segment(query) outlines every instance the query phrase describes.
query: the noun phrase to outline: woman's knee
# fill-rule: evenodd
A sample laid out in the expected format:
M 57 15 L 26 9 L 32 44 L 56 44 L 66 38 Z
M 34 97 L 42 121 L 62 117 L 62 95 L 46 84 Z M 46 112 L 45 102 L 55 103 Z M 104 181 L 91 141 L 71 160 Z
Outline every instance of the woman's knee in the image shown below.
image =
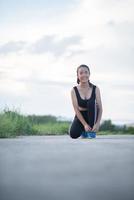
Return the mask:
M 76 139 L 81 136 L 79 135 L 78 135 L 70 133 L 71 134 L 69 134 L 72 139 Z
M 70 137 L 73 139 L 77 139 L 79 136 L 80 138 L 81 132 L 72 128 L 70 128 L 69 133 Z
M 71 125 L 70 124 L 69 130 L 69 134 L 71 138 L 76 139 L 81 136 L 82 131 L 82 127 L 80 125 L 79 121 L 75 119 Z

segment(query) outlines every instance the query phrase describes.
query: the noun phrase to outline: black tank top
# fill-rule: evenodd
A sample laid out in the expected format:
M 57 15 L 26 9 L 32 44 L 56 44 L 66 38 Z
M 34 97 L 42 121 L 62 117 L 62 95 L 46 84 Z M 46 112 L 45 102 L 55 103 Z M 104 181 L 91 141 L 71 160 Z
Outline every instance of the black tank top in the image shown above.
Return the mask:
M 88 123 L 92 128 L 95 122 L 96 122 L 97 116 L 97 112 L 96 101 L 96 97 L 95 93 L 96 85 L 93 84 L 92 93 L 90 98 L 88 99 L 82 99 L 76 86 L 73 87 L 75 91 L 78 103 L 79 106 L 83 108 L 87 108 L 88 120 L 87 124 Z

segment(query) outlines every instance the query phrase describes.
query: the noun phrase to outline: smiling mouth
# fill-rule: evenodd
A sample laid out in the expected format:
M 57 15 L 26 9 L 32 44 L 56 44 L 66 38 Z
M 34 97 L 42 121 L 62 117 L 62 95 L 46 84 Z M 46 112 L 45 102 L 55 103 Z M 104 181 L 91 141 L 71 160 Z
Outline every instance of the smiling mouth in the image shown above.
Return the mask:
M 82 77 L 82 81 L 84 79 L 88 79 L 88 77 L 84 77 L 83 79 Z

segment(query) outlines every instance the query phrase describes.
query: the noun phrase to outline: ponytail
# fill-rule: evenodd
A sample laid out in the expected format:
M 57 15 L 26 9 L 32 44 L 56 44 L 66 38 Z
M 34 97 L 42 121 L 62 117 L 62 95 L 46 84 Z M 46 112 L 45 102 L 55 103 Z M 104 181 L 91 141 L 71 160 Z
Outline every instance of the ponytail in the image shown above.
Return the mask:
M 77 78 L 77 82 L 79 85 L 80 81 L 79 78 Z

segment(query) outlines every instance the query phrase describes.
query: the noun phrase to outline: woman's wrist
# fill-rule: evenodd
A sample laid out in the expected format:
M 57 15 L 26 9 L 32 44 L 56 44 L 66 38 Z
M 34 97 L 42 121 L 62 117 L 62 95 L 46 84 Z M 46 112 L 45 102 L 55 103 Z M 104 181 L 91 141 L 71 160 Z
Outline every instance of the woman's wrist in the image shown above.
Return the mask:
M 84 127 L 88 125 L 89 124 L 85 123 L 83 125 Z
M 96 124 L 100 125 L 100 121 L 97 121 Z

